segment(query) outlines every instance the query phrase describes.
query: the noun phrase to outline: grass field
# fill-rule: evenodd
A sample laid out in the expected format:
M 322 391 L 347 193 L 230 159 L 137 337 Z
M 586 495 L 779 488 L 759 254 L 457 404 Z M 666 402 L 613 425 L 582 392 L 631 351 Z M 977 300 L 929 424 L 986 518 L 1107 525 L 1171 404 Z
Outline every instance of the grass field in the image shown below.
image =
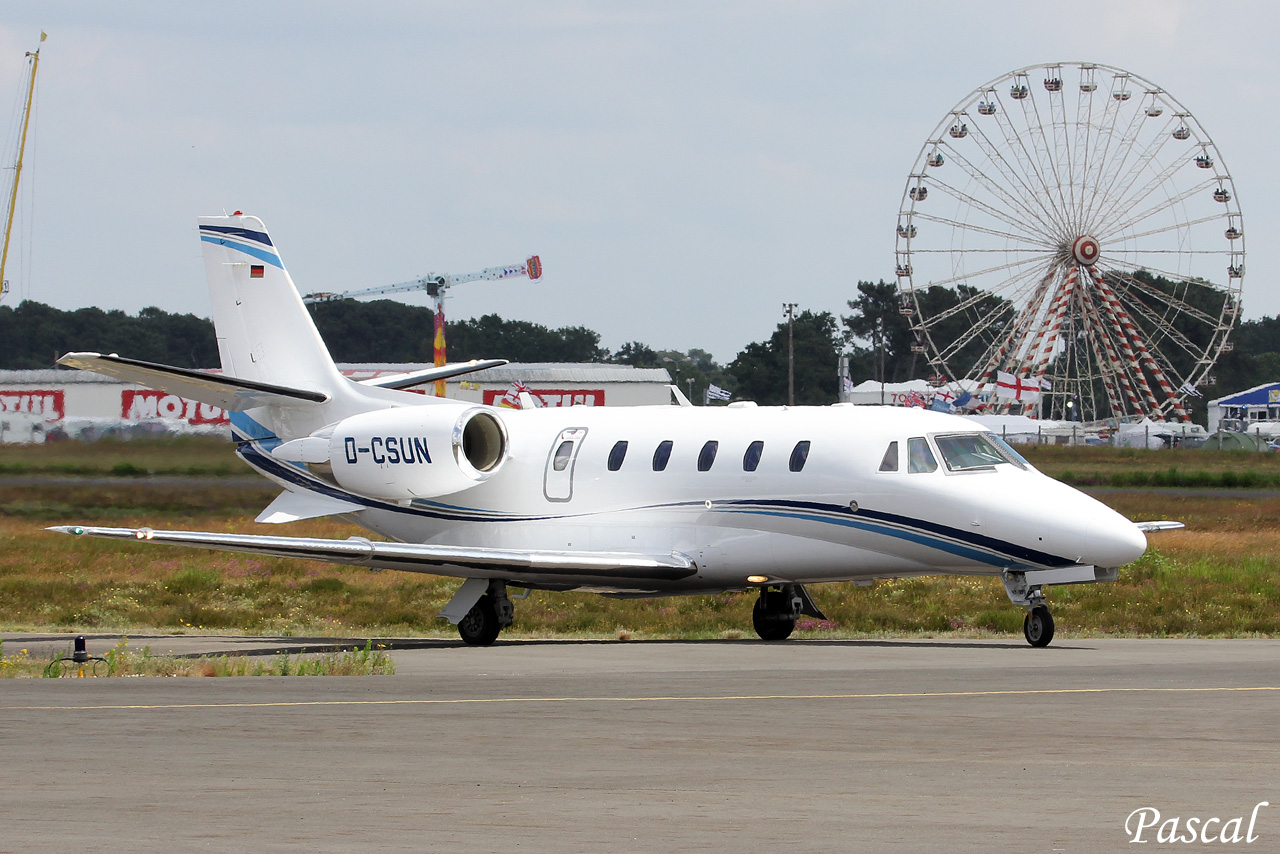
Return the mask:
M 50 524 L 89 523 L 283 534 L 286 528 L 254 525 L 252 517 L 275 496 L 271 486 L 243 487 L 211 477 L 197 488 L 133 479 L 0 486 L 0 630 L 238 632 L 280 635 L 455 635 L 452 627 L 434 618 L 458 584 L 456 580 L 406 573 L 370 571 L 303 562 L 68 537 L 43 531 Z M 1101 496 L 1132 519 L 1180 519 L 1189 529 L 1152 535 L 1153 548 L 1137 563 L 1122 570 L 1119 583 L 1054 588 L 1048 593 L 1060 634 L 1229 637 L 1280 634 L 1280 498 L 1256 497 L 1225 490 L 1206 495 L 1134 490 Z M 799 636 L 982 636 L 1020 633 L 1021 615 L 995 579 L 943 577 L 882 582 L 870 588 L 838 583 L 818 586 L 811 591 L 831 622 L 801 621 Z M 536 592 L 517 606 L 513 636 L 632 637 L 751 637 L 751 593 L 621 602 L 587 594 Z M 212 473 L 221 465 L 240 466 L 225 447 L 199 442 L 162 448 L 152 457 L 123 446 L 85 455 L 84 446 L 54 447 L 45 460 L 86 466 L 128 463 L 157 470 L 184 465 Z M 1037 466 L 1125 470 L 1157 457 L 1198 453 L 1045 448 L 1032 451 Z M 1222 472 L 1251 464 L 1276 472 L 1275 455 L 1206 452 Z M 356 530 L 324 518 L 288 525 L 289 534 L 345 538 Z

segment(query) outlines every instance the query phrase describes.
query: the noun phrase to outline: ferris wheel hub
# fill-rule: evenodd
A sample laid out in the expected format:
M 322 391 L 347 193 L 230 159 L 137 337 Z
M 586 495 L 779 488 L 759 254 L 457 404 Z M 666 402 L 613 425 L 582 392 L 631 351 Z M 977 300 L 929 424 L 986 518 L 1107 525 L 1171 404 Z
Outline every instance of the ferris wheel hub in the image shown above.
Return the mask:
M 1097 239 L 1087 235 L 1082 235 L 1075 240 L 1072 246 L 1072 255 L 1076 262 L 1083 266 L 1090 266 L 1097 262 L 1100 249 Z

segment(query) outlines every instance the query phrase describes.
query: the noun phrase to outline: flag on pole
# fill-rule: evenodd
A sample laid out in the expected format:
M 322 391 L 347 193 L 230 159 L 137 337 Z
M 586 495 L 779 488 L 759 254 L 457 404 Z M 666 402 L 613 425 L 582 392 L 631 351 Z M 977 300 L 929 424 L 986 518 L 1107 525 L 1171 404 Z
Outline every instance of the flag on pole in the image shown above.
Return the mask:
M 529 395 L 533 408 L 540 408 L 545 405 L 539 398 L 533 395 L 528 386 L 521 381 L 515 380 L 504 394 L 497 402 L 497 406 L 516 409 L 523 409 L 522 395 Z
M 1178 390 L 1182 393 L 1197 398 L 1201 398 L 1202 394 L 1198 391 L 1190 381 L 1188 381 Z
M 730 392 L 713 384 L 709 384 L 704 394 L 704 405 L 711 400 L 725 401 L 729 401 L 732 396 Z
M 998 371 L 997 375 L 996 398 L 1014 400 L 1023 403 L 1033 403 L 1039 401 L 1041 392 L 1039 383 L 1031 380 L 1021 378 L 1009 373 Z

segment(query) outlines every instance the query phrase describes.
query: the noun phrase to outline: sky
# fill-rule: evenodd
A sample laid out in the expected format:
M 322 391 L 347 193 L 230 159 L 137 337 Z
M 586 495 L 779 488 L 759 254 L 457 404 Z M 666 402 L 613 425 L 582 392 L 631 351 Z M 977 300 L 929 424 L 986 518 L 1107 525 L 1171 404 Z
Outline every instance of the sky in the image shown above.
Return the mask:
M 893 279 L 895 226 L 908 175 L 926 139 L 953 106 L 981 84 L 1020 67 L 1057 61 L 1089 61 L 1125 68 L 1161 86 L 1190 110 L 1212 137 L 1237 189 L 1248 239 L 1244 318 L 1279 314 L 1276 189 L 1280 111 L 1270 112 L 1280 68 L 1280 6 L 1247 0 L 1222 6 L 1145 0 L 1070 3 L 698 2 L 225 2 L 217 4 L 66 2 L 6 4 L 0 12 L 0 100 L 14 99 L 5 136 L 15 139 L 25 56 L 46 30 L 9 269 L 9 305 L 25 298 L 68 309 L 92 305 L 134 313 L 145 306 L 210 315 L 195 217 L 239 210 L 262 217 L 301 292 L 338 291 L 407 281 L 430 272 L 463 273 L 541 255 L 543 279 L 469 283 L 452 289 L 445 309 L 452 320 L 492 313 L 548 326 L 589 326 L 610 350 L 635 340 L 659 349 L 702 348 L 726 363 L 749 342 L 765 340 L 782 319 L 783 304 L 846 315 L 858 280 Z

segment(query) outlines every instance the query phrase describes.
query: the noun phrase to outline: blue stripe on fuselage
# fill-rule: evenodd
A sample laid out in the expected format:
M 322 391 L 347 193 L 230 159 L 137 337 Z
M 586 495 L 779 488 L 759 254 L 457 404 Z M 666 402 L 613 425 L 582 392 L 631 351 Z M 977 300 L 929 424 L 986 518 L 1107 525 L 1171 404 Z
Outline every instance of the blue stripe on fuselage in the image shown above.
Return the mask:
M 729 512 L 746 515 L 773 516 L 782 518 L 799 519 L 854 528 L 872 533 L 890 536 L 912 542 L 992 566 L 1003 567 L 1010 565 L 1008 560 L 982 551 L 911 530 L 904 530 L 883 525 L 879 525 L 850 518 L 844 519 L 805 513 L 761 510 L 757 509 L 736 509 Z

